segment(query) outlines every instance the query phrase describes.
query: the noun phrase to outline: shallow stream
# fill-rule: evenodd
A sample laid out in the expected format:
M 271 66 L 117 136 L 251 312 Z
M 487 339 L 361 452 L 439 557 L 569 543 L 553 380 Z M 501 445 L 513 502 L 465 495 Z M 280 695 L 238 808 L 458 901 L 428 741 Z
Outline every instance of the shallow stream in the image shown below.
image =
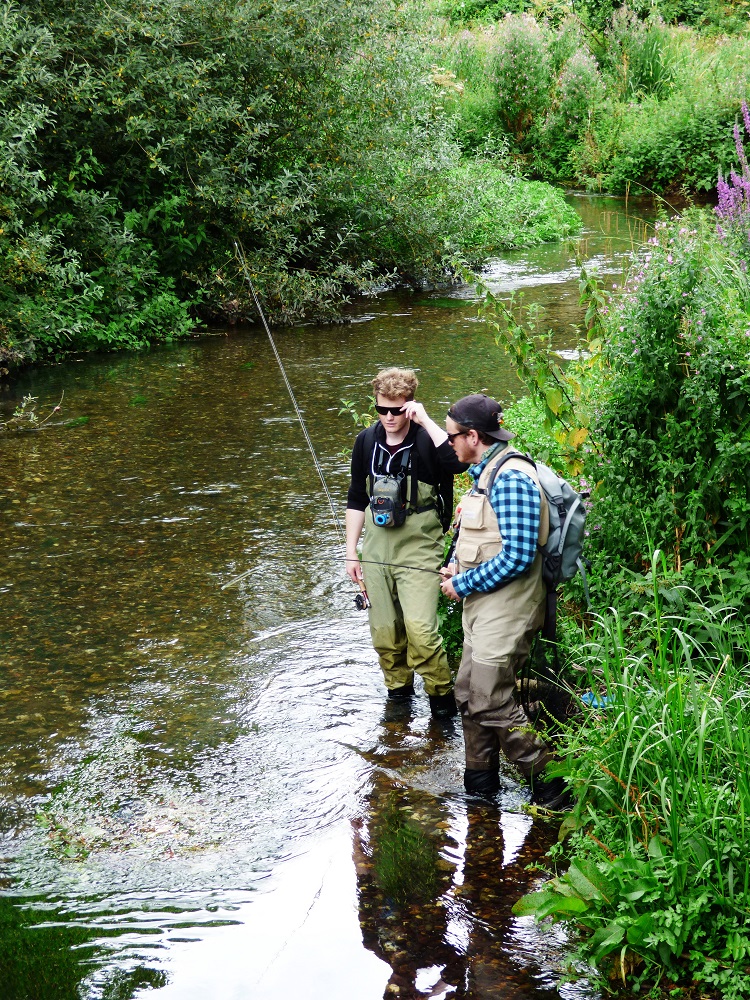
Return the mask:
M 143 354 L 93 357 L 29 370 L 0 400 L 6 414 L 29 392 L 48 410 L 63 397 L 63 417 L 88 417 L 88 422 L 0 439 L 0 996 L 8 1000 L 118 1000 L 147 995 L 155 1000 L 377 1000 L 382 997 L 596 998 L 586 979 L 557 987 L 566 945 L 562 933 L 510 914 L 517 897 L 541 883 L 541 872 L 528 869 L 555 839 L 556 828 L 522 812 L 527 796 L 509 770 L 497 805 L 470 803 L 463 797 L 460 726 L 432 721 L 421 690 L 409 711 L 391 715 L 363 613 L 355 611 L 332 518 L 267 340 L 259 329 L 235 329 Z M 417 367 L 427 410 L 441 419 L 451 400 L 480 389 L 507 401 L 523 389 L 477 316 L 470 288 L 421 295 L 389 294 L 351 308 L 351 325 L 280 330 L 276 341 L 342 515 L 353 424 L 338 412 L 343 398 L 365 408 L 371 375 L 389 363 Z M 496 260 L 485 277 L 496 291 L 519 289 L 545 306 L 558 351 L 571 347 L 580 316 L 573 247 L 548 245 Z M 604 198 L 572 197 L 585 222 L 583 253 L 612 284 L 633 244 L 641 240 L 644 207 Z M 240 584 L 222 591 L 221 583 L 252 569 Z

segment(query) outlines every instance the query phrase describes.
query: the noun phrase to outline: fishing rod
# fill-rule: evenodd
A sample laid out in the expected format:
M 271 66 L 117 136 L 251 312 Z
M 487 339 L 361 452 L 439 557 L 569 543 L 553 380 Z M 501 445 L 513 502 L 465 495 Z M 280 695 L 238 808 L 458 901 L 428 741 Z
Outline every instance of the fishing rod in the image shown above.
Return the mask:
M 399 568 L 427 573 L 435 575 L 442 575 L 440 571 L 412 565 L 366 559 L 335 556 L 325 557 L 318 557 L 324 561 L 335 561 L 354 562 Z M 234 585 L 253 573 L 256 569 L 250 569 L 240 574 L 229 581 L 221 585 L 222 590 Z
M 325 476 L 291 385 L 250 276 L 248 265 L 243 250 L 236 239 L 234 245 L 237 258 L 241 266 L 252 295 L 256 309 L 264 327 L 293 405 L 325 494 L 329 504 L 340 544 L 345 549 L 345 539 L 344 532 L 331 495 Z M 355 596 L 355 604 L 358 609 L 364 610 L 371 606 L 363 582 L 359 581 L 360 593 Z M 225 589 L 248 575 L 253 571 L 247 571 L 222 586 L 221 589 Z

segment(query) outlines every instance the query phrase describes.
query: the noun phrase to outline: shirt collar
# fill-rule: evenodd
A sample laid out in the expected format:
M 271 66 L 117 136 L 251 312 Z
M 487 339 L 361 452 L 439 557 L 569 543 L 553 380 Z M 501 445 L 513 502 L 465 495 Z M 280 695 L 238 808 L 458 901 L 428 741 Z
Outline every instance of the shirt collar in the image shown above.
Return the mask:
M 489 446 L 482 456 L 479 462 L 472 466 L 467 470 L 469 475 L 477 482 L 489 461 L 501 450 L 507 447 L 507 442 L 498 442 Z

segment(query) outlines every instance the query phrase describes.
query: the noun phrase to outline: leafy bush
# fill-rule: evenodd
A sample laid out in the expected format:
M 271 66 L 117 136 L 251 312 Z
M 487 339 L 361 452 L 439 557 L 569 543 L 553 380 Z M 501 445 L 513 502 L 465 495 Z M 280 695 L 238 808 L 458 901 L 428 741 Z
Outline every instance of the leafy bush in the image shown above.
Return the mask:
M 532 127 L 540 118 L 548 105 L 551 85 L 551 59 L 549 47 L 549 32 L 541 26 L 529 15 L 507 15 L 500 25 L 492 56 L 491 70 L 494 76 L 500 120 L 503 126 L 516 142 L 522 145 L 529 135 Z
M 642 95 L 666 96 L 671 89 L 677 69 L 678 51 L 672 40 L 672 35 L 660 17 L 652 13 L 646 22 L 625 4 L 613 13 L 606 31 L 603 64 L 612 82 L 615 98 L 631 100 Z
M 369 227 L 356 238 L 359 251 L 366 258 L 377 258 L 381 271 L 394 273 L 416 286 L 437 276 L 443 277 L 450 271 L 452 259 L 459 257 L 476 267 L 491 254 L 513 246 L 527 246 L 563 237 L 579 230 L 581 220 L 565 201 L 562 193 L 539 182 L 526 182 L 509 174 L 487 160 L 460 161 L 456 147 L 448 147 L 439 162 L 427 162 L 425 156 L 416 156 L 409 166 L 395 169 L 385 162 L 368 189 Z M 353 212 L 362 193 L 361 186 L 339 194 Z M 347 206 L 337 209 L 345 214 Z
M 603 184 L 611 191 L 623 191 L 632 183 L 660 193 L 681 184 L 690 190 L 709 191 L 715 188 L 717 169 L 727 170 L 733 159 L 734 150 L 731 139 L 731 130 L 739 109 L 739 100 L 723 98 L 714 94 L 691 94 L 681 91 L 666 101 L 651 99 L 623 113 L 619 121 L 616 147 L 601 166 Z
M 750 498 L 746 487 L 750 477 L 750 287 L 746 270 L 719 238 L 705 213 L 693 211 L 682 219 L 661 224 L 633 267 L 627 285 L 608 319 L 609 342 L 604 355 L 611 369 L 595 432 L 601 451 L 589 477 L 598 483 L 594 507 L 595 544 L 606 561 L 601 572 L 622 566 L 636 570 L 643 566 L 645 532 L 669 553 L 669 564 L 678 571 L 689 561 L 699 567 L 720 567 L 734 552 L 747 550 L 750 539 Z
M 43 0 L 35 5 L 6 6 L 0 18 L 0 148 L 0 281 L 5 293 L 0 311 L 0 351 L 6 361 L 97 346 L 133 346 L 186 333 L 195 315 L 235 319 L 253 313 L 246 286 L 232 255 L 233 240 L 241 241 L 269 317 L 277 321 L 335 317 L 350 294 L 370 292 L 388 281 L 444 280 L 450 253 L 464 251 L 474 260 L 483 245 L 505 246 L 515 228 L 527 235 L 539 223 L 538 239 L 559 233 L 502 180 L 497 171 L 462 173 L 448 104 L 448 77 L 429 72 L 417 14 L 381 1 L 350 0 L 333 8 L 290 0 L 271 0 L 261 4 L 228 0 L 159 0 L 146 6 L 135 0 L 78 0 L 62 5 Z M 516 202 L 494 231 L 491 218 L 502 190 Z M 562 216 L 557 199 L 544 195 L 556 219 Z M 479 146 L 494 154 L 503 150 L 483 137 Z
M 458 117 L 458 133 L 466 150 L 481 149 L 483 137 L 501 131 L 509 138 L 509 155 L 544 179 L 574 181 L 591 188 L 624 191 L 634 184 L 659 192 L 681 188 L 708 192 L 715 186 L 717 166 L 726 173 L 734 158 L 730 132 L 750 82 L 750 43 L 746 36 L 709 40 L 690 29 L 669 27 L 652 12 L 622 7 L 608 16 L 602 31 L 593 31 L 570 17 L 554 22 L 537 23 L 530 15 L 507 17 L 493 28 L 465 30 L 441 44 L 441 57 L 465 88 L 450 102 Z M 488 88 L 488 79 L 497 81 L 493 92 Z
M 571 165 L 571 154 L 576 146 L 591 129 L 594 116 L 605 102 L 605 86 L 596 61 L 587 49 L 579 48 L 566 62 L 559 77 L 556 98 L 548 113 L 543 127 L 538 130 L 540 142 L 536 153 L 535 162 L 540 163 L 548 175 L 555 169 L 562 177 L 569 177 L 576 171 Z
M 523 13 L 531 5 L 525 0 L 443 0 L 437 7 L 438 12 L 452 24 L 465 24 L 474 22 L 485 23 L 491 23 L 497 21 L 509 13 Z

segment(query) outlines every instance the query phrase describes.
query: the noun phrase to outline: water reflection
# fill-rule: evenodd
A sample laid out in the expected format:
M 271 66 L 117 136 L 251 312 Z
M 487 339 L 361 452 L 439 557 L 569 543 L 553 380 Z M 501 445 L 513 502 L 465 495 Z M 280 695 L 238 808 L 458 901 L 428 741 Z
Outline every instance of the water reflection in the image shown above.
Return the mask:
M 554 835 L 518 814 L 524 794 L 510 775 L 498 811 L 464 801 L 460 739 L 453 729 L 435 728 L 423 694 L 406 717 L 382 717 L 385 694 L 363 615 L 357 615 L 327 507 L 269 347 L 258 331 L 238 331 L 145 354 L 95 358 L 29 370 L 7 398 L 9 407 L 26 392 L 56 402 L 65 391 L 65 417 L 89 416 L 89 423 L 0 441 L 0 628 L 0 994 L 9 1000 L 128 997 L 149 989 L 175 997 L 287 997 L 297 985 L 304 996 L 380 998 L 389 982 L 422 997 L 443 987 L 472 997 L 548 995 L 560 949 L 554 935 L 514 920 L 509 908 L 532 878 L 523 868 Z M 521 387 L 460 289 L 447 295 L 391 295 L 353 309 L 352 326 L 280 331 L 277 340 L 332 490 L 343 504 L 353 427 L 338 415 L 341 397 L 365 402 L 368 377 L 387 363 L 421 368 L 421 397 L 438 416 L 459 395 L 484 388 L 506 400 Z M 570 325 L 579 315 L 569 247 L 555 246 L 510 256 L 488 279 L 524 286 L 548 308 L 559 350 L 570 346 Z M 403 893 L 388 871 L 388 851 L 414 877 Z M 616 244 L 610 235 L 589 238 L 590 253 L 604 257 Z M 603 203 L 580 200 L 592 223 Z M 221 591 L 220 584 L 249 569 L 239 586 Z
M 360 918 L 364 945 L 390 966 L 391 974 L 383 996 L 426 997 L 520 998 L 561 996 L 554 985 L 559 973 L 560 940 L 544 949 L 544 937 L 530 921 L 513 917 L 510 909 L 520 894 L 535 888 L 540 878 L 526 869 L 540 860 L 549 846 L 550 830 L 512 808 L 518 808 L 519 789 L 510 770 L 503 776 L 508 789 L 502 805 L 467 799 L 460 794 L 461 749 L 453 720 L 440 732 L 437 725 L 416 721 L 407 729 L 386 719 L 382 738 L 372 758 L 374 763 L 366 813 L 353 821 Z M 588 985 L 582 983 L 567 996 L 594 996 Z M 506 946 L 512 933 L 515 947 Z

